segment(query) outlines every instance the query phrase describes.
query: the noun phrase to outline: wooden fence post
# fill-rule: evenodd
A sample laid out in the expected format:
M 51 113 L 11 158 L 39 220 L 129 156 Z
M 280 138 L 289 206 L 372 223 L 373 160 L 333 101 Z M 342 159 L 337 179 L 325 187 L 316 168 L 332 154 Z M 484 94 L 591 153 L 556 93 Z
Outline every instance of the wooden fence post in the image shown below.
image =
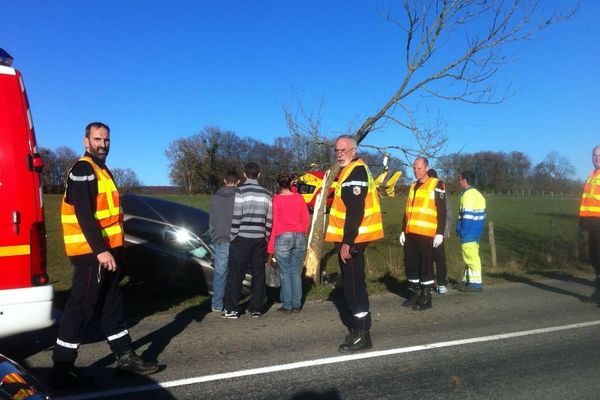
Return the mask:
M 494 226 L 494 222 L 490 220 L 488 228 L 489 240 L 491 252 L 492 263 L 492 267 L 495 268 L 497 267 L 496 244 L 495 241 Z

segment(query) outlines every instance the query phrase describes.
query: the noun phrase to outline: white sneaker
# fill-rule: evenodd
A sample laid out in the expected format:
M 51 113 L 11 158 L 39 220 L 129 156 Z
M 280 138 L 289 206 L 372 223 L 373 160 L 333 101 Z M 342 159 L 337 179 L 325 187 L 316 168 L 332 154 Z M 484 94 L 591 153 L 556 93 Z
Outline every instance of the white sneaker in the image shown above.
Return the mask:
M 239 312 L 235 311 L 231 311 L 223 310 L 221 314 L 221 317 L 227 319 L 239 319 L 240 317 L 240 316 Z
M 436 287 L 436 292 L 441 295 L 447 294 L 448 290 L 447 290 L 446 286 L 442 285 L 440 285 Z

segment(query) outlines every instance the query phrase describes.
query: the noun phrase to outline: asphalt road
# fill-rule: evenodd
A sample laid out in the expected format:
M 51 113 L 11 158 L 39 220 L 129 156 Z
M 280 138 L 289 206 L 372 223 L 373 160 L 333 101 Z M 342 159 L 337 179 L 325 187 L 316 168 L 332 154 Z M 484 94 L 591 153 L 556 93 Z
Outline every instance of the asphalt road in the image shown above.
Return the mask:
M 328 301 L 308 302 L 301 314 L 279 315 L 276 304 L 261 318 L 255 319 L 246 314 L 238 320 L 224 320 L 217 314 L 199 310 L 191 310 L 170 316 L 155 316 L 132 322 L 131 332 L 135 345 L 145 358 L 159 360 L 163 371 L 145 378 L 122 378 L 115 375 L 108 347 L 96 330 L 90 333 L 90 342 L 81 347 L 78 365 L 96 378 L 97 384 L 85 393 L 56 393 L 54 398 L 179 399 L 426 399 L 600 399 L 600 306 L 582 301 L 593 290 L 591 279 L 566 278 L 536 282 L 524 281 L 486 287 L 483 293 L 461 293 L 451 289 L 446 296 L 434 296 L 434 308 L 420 313 L 400 306 L 403 300 L 398 285 L 389 284 L 391 294 L 371 297 L 373 350 L 358 355 L 342 356 L 336 349 L 347 332 L 344 326 L 345 310 L 339 295 Z M 51 329 L 35 335 L 0 342 L 0 351 L 19 359 L 42 381 L 46 379 L 51 365 L 51 343 L 56 331 Z M 23 346 L 25 340 L 36 342 Z

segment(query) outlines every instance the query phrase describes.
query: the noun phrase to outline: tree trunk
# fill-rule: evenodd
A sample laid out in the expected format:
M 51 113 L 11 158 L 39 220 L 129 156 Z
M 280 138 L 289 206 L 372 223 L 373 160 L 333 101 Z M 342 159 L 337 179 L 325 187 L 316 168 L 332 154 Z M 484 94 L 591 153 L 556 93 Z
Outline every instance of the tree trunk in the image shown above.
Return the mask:
M 320 266 L 326 222 L 326 210 L 328 193 L 331 186 L 340 169 L 337 159 L 331 166 L 329 171 L 326 176 L 320 195 L 315 204 L 313 219 L 307 252 L 306 263 L 306 276 L 313 279 L 314 284 L 318 286 L 320 283 Z

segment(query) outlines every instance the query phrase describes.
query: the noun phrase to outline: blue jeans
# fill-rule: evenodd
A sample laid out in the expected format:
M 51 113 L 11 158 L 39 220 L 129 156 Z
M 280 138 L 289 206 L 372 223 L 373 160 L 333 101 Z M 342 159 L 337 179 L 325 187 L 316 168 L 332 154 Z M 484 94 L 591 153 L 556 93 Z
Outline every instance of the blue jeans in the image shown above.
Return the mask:
M 280 298 L 282 307 L 289 310 L 302 308 L 302 265 L 306 250 L 306 238 L 303 233 L 293 232 L 287 232 L 277 236 L 275 243 L 275 256 L 281 272 L 281 281 Z
M 227 273 L 229 252 L 230 242 L 217 242 L 212 245 L 215 253 L 213 284 L 213 289 L 212 308 L 216 310 L 223 310 L 223 302 Z

